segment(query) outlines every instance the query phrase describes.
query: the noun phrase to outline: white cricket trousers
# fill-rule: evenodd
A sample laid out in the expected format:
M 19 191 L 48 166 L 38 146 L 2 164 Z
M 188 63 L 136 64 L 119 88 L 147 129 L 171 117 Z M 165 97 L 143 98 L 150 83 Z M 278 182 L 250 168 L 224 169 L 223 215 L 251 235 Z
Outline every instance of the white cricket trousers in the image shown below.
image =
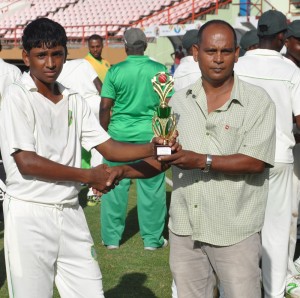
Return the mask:
M 53 284 L 55 283 L 62 298 L 103 298 L 102 276 L 98 264 L 93 243 L 82 208 L 78 205 L 72 206 L 37 204 L 14 199 L 6 195 L 4 201 L 5 239 L 5 257 L 9 294 L 11 298 L 51 298 L 53 294 Z
M 294 258 L 297 241 L 297 231 L 299 207 L 300 189 L 300 143 L 299 143 L 294 146 L 293 150 L 294 160 L 294 165 L 293 186 L 295 198 L 292 203 L 292 214 L 290 234 L 289 249 L 289 253 L 288 270 L 287 283 L 289 278 L 295 275 L 298 275 L 299 273 L 295 267 L 294 264 Z
M 287 274 L 289 241 L 291 224 L 293 200 L 295 199 L 293 188 L 293 164 L 275 163 L 275 167 L 270 169 L 269 190 L 264 223 L 262 230 L 262 245 L 263 249 L 262 254 L 262 273 L 264 292 L 264 298 L 283 298 L 285 291 Z

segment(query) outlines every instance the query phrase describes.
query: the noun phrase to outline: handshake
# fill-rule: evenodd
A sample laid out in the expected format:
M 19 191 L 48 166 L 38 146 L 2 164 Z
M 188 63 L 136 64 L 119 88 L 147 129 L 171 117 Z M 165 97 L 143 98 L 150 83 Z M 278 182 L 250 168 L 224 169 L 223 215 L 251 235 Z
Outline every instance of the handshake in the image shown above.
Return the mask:
M 110 167 L 105 164 L 100 165 L 96 167 L 89 169 L 87 173 L 87 184 L 93 189 L 94 195 L 99 196 L 108 192 L 116 186 L 122 179 L 127 178 L 149 178 L 154 176 L 166 170 L 171 166 L 166 163 L 161 161 L 161 157 L 156 156 L 156 146 L 164 145 L 164 139 L 160 137 L 154 137 L 149 145 L 152 148 L 151 153 L 142 160 L 136 163 Z M 171 148 L 172 153 L 178 152 L 182 149 L 176 139 L 179 133 L 175 132 L 173 137 L 172 137 L 167 145 Z

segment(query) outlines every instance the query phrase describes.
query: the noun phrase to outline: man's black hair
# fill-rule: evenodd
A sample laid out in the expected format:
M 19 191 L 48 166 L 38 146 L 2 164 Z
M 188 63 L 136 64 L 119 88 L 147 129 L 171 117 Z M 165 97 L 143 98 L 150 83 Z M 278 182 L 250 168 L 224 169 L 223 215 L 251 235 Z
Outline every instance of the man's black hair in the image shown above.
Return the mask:
M 219 24 L 227 26 L 232 32 L 234 37 L 234 43 L 235 49 L 237 46 L 237 38 L 236 33 L 234 29 L 230 24 L 225 21 L 221 20 L 212 20 L 205 23 L 205 24 L 200 27 L 198 34 L 198 44 L 201 44 L 202 40 L 203 32 L 208 26 L 218 25 Z
M 64 46 L 67 55 L 67 38 L 65 30 L 60 24 L 54 21 L 47 18 L 40 18 L 33 21 L 27 25 L 23 32 L 22 40 L 22 44 L 25 51 L 29 53 L 32 48 L 40 48 L 44 46 L 48 48 L 53 48 L 57 46 Z
M 92 40 L 100 40 L 103 44 L 103 39 L 100 35 L 96 34 L 91 35 L 88 39 L 88 43 L 89 42 Z

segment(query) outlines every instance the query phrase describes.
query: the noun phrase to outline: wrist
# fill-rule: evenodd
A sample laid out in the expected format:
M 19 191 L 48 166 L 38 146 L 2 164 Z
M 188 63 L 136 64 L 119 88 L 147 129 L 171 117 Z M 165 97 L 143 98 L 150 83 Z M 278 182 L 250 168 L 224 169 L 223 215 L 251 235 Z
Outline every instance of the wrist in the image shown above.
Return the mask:
M 204 168 L 201 168 L 201 171 L 205 173 L 208 173 L 210 171 L 212 164 L 212 160 L 213 158 L 211 154 L 207 154 L 205 157 L 205 164 Z

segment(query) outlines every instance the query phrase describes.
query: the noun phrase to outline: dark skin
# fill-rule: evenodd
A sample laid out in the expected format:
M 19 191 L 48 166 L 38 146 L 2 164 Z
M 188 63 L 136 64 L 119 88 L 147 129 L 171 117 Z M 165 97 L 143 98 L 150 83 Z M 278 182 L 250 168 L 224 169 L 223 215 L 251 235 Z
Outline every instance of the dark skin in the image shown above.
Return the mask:
M 298 38 L 291 36 L 285 40 L 285 45 L 287 50 L 285 56 L 292 61 L 299 67 L 300 67 L 300 38 Z M 294 116 L 294 122 L 296 122 L 298 128 L 299 128 L 299 124 L 298 124 L 300 119 L 299 118 L 300 116 L 296 116 L 295 118 Z M 300 143 L 300 137 L 297 133 L 295 136 L 296 143 Z
M 204 29 L 201 43 L 194 46 L 193 51 L 194 59 L 198 62 L 202 74 L 203 86 L 207 96 L 207 100 L 208 112 L 211 113 L 225 104 L 229 100 L 234 81 L 233 72 L 234 63 L 237 61 L 239 54 L 239 48 L 235 46 L 234 40 L 234 36 L 230 28 L 222 24 L 212 24 Z M 211 170 L 231 174 L 256 173 L 264 172 L 265 166 L 264 162 L 246 155 L 240 154 L 234 154 L 226 156 L 219 156 L 213 155 L 212 160 Z M 159 157 L 159 160 L 183 169 L 204 169 L 206 162 L 206 154 L 202 154 L 187 150 L 182 150 L 169 156 L 165 156 Z
M 90 54 L 96 59 L 101 61 L 102 60 L 101 53 L 102 55 L 103 43 L 100 39 L 93 39 L 89 41 L 88 44 Z
M 299 68 L 300 66 L 300 38 L 296 38 L 292 36 L 285 40 L 285 45 L 287 50 L 285 56 L 289 59 L 293 61 Z
M 19 170 L 22 175 L 28 175 L 47 180 L 54 181 L 72 181 L 85 183 L 99 191 L 99 193 L 105 193 L 114 187 L 121 178 L 118 171 L 112 169 L 108 171 L 106 165 L 100 165 L 94 168 L 88 169 L 75 168 L 67 166 L 54 162 L 43 157 L 34 152 L 28 151 L 20 150 L 12 154 L 15 160 Z M 40 93 L 55 104 L 63 98 L 56 83 L 56 80 L 60 73 L 66 58 L 65 49 L 61 46 L 50 48 L 44 46 L 40 48 L 34 48 L 27 52 L 23 50 L 23 58 L 25 65 L 30 68 L 30 74 L 36 85 Z M 113 161 L 131 161 L 148 157 L 148 160 L 153 160 L 154 148 L 154 143 L 139 145 L 135 145 L 118 142 L 110 139 L 105 142 L 95 147 L 106 159 Z M 175 151 L 181 148 L 175 143 L 175 139 L 172 139 L 169 143 Z M 152 141 L 161 145 L 164 141 L 159 138 L 156 138 Z M 156 161 L 157 169 L 161 164 Z M 153 175 L 153 169 L 151 166 L 152 171 L 149 175 Z M 144 170 L 148 171 L 149 167 Z

